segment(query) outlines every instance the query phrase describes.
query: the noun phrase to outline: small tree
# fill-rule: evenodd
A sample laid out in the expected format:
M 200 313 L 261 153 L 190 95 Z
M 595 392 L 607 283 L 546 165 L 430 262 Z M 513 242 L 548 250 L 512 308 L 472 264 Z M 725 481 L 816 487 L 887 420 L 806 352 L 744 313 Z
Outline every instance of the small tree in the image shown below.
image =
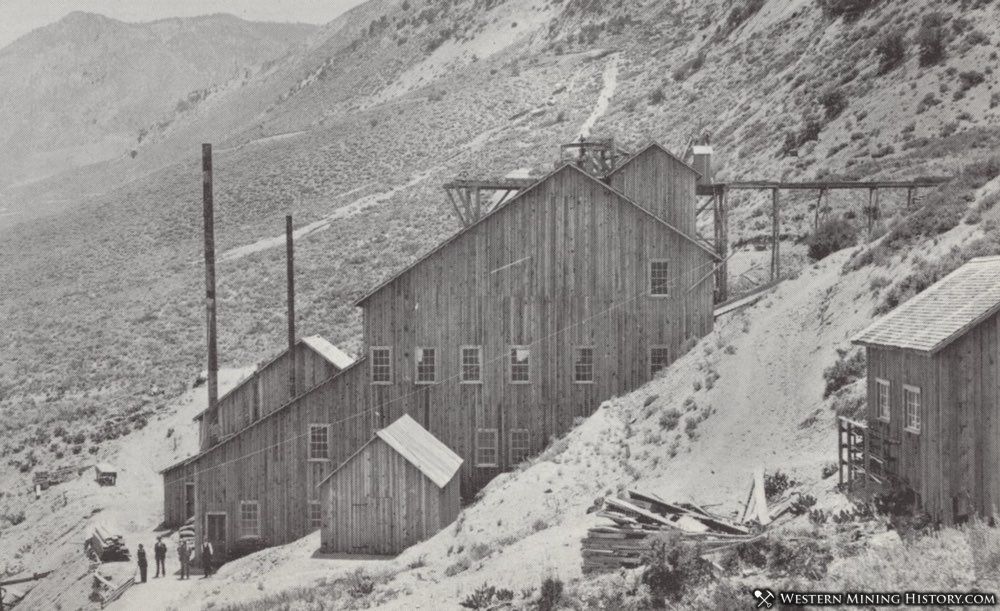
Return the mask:
M 845 219 L 840 218 L 825 221 L 808 240 L 808 254 L 814 260 L 820 260 L 833 253 L 856 243 L 856 232 L 853 226 Z
M 847 20 L 855 20 L 861 16 L 865 11 L 876 4 L 879 0 L 820 0 L 820 5 L 824 12 L 828 17 L 835 18 L 843 16 Z
M 885 33 L 879 40 L 876 47 L 878 53 L 880 57 L 880 62 L 879 73 L 882 74 L 888 73 L 900 65 L 905 60 L 906 52 L 905 36 L 902 30 L 898 29 Z
M 945 27 L 946 18 L 943 13 L 935 12 L 926 15 L 922 18 L 921 25 L 916 35 L 916 41 L 919 47 L 919 61 L 921 66 L 925 67 L 934 65 L 940 62 L 945 56 L 947 41 L 947 35 Z

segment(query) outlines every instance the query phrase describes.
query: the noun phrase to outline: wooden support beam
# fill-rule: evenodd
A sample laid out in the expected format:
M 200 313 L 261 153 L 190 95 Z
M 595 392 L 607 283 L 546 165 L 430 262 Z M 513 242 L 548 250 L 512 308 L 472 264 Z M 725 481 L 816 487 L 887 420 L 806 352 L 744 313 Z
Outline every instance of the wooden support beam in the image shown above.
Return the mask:
M 456 216 L 463 225 L 466 226 L 469 224 L 463 215 L 457 203 L 452 189 L 446 189 L 446 192 L 449 198 L 451 205 Z
M 295 317 L 294 261 L 293 226 L 292 214 L 288 214 L 286 218 L 286 243 L 287 309 L 289 372 L 289 396 L 293 399 L 296 395 L 296 373 L 294 349 L 296 340 Z
M 772 189 L 772 236 L 771 279 L 773 281 L 780 278 L 780 214 L 779 189 Z
M 755 180 L 747 181 L 735 181 L 724 183 L 714 183 L 714 187 L 723 186 L 730 190 L 768 190 L 774 188 L 789 190 L 817 190 L 866 189 L 870 188 L 889 189 L 932 188 L 949 181 L 950 177 L 934 177 L 912 181 L 808 181 L 800 182 Z
M 818 232 L 820 221 L 821 210 L 823 205 L 823 200 L 825 192 L 825 189 L 820 188 L 818 191 L 818 196 L 816 205 L 815 210 L 814 227 L 814 231 Z
M 729 249 L 728 236 L 728 213 L 727 194 L 725 186 L 719 186 L 714 190 L 713 199 L 715 204 L 714 225 L 715 245 L 717 254 L 721 257 L 722 261 L 717 265 L 715 275 L 715 300 L 717 304 L 728 300 L 728 266 L 727 262 Z

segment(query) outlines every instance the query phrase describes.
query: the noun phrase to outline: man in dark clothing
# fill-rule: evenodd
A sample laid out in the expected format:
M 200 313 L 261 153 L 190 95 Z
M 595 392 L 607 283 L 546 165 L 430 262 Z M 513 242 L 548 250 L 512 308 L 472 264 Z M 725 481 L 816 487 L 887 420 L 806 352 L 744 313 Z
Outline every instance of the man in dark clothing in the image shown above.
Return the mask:
M 178 549 L 178 555 L 181 566 L 181 574 L 180 579 L 189 579 L 190 575 L 190 566 L 189 568 L 190 560 L 191 550 L 188 546 L 186 540 L 182 540 Z
M 203 578 L 209 576 L 212 572 L 213 550 L 211 543 L 208 541 L 204 541 L 202 548 L 202 562 L 204 573 Z
M 145 551 L 143 545 L 139 543 L 137 553 L 137 561 L 140 573 L 140 577 L 141 583 L 146 583 L 147 579 L 147 560 Z
M 157 537 L 157 542 L 154 546 L 154 554 L 156 565 L 156 573 L 155 577 L 166 576 L 165 563 L 165 558 L 167 550 L 167 546 L 163 541 L 161 536 Z

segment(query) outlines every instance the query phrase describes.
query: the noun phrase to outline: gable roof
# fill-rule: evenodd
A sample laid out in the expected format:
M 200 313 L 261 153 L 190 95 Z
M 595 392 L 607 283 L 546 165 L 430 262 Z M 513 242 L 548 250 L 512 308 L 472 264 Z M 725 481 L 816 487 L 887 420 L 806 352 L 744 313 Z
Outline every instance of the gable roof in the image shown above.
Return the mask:
M 635 153 L 623 161 L 612 171 L 606 177 L 610 178 L 632 162 L 643 155 L 648 151 L 653 150 L 658 150 L 667 155 L 701 178 L 702 174 L 687 162 L 655 141 L 641 148 Z
M 943 349 L 973 328 L 1000 310 L 1000 256 L 974 258 L 871 325 L 853 338 L 852 343 L 869 346 L 898 348 L 933 354 Z
M 347 369 L 355 362 L 355 358 L 341 350 L 321 336 L 315 335 L 297 340 L 296 345 L 303 343 L 336 368 L 338 372 Z M 258 367 L 254 371 L 238 382 L 235 386 L 218 398 L 217 402 L 221 401 L 236 391 L 262 371 L 288 352 L 287 347 L 274 357 Z M 207 411 L 207 407 L 193 417 L 194 422 L 201 419 Z
M 375 436 L 316 485 L 322 485 L 358 455 L 364 448 L 377 439 L 381 439 L 426 476 L 440 488 L 444 488 L 452 479 L 464 461 L 452 450 L 408 415 L 404 414 L 389 426 L 377 431 Z
M 720 260 L 719 255 L 695 238 L 687 234 L 664 220 L 620 191 L 603 181 L 598 179 L 571 163 L 566 162 L 528 187 L 522 190 L 501 206 L 494 209 L 469 226 L 463 228 L 403 269 L 382 282 L 363 296 L 354 302 L 354 306 L 360 306 L 367 300 L 397 279 L 409 272 L 437 253 L 441 251 L 462 236 L 494 215 L 521 201 L 525 195 L 564 171 L 575 171 L 658 222 L 663 227 L 675 233 L 707 253 L 716 260 Z

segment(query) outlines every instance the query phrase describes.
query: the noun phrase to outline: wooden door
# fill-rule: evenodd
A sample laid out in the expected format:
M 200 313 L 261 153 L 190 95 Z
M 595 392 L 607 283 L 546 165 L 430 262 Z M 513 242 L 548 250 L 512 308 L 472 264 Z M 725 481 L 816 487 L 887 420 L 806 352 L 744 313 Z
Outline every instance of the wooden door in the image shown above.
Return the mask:
M 185 521 L 195 515 L 195 486 L 193 482 L 185 482 L 185 512 L 184 517 Z
M 387 554 L 396 552 L 394 539 L 395 529 L 394 525 L 391 499 L 387 497 L 366 497 L 363 501 L 352 503 L 350 524 L 351 548 L 355 553 L 374 554 Z
M 210 513 L 206 515 L 206 540 L 212 544 L 213 550 L 213 563 L 218 564 L 226 557 L 227 527 L 227 515 L 223 513 Z

